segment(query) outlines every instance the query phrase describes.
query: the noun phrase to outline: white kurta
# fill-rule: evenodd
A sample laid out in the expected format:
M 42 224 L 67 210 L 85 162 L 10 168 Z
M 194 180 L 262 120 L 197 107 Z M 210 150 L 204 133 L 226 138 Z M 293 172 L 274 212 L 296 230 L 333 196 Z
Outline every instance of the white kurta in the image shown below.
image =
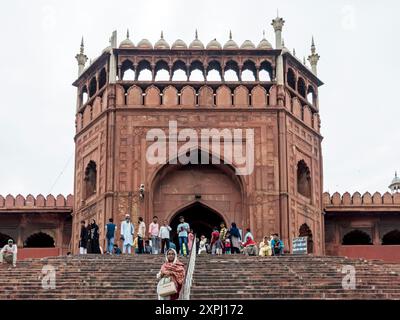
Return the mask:
M 133 241 L 134 227 L 133 223 L 125 221 L 124 220 L 121 224 L 121 236 L 125 237 L 124 238 L 124 242 L 123 244 L 124 246 L 128 245 L 133 246 Z

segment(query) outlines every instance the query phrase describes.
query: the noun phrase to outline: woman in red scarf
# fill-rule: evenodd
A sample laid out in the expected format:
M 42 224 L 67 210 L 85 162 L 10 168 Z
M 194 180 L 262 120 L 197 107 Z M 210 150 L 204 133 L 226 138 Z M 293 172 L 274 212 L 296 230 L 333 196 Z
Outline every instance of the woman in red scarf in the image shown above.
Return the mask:
M 179 261 L 177 257 L 177 253 L 173 248 L 167 250 L 166 255 L 166 262 L 162 266 L 160 271 L 157 275 L 157 278 L 160 279 L 168 277 L 174 282 L 178 292 L 168 297 L 163 297 L 163 299 L 178 300 L 179 296 L 185 277 L 185 271 L 184 264 Z

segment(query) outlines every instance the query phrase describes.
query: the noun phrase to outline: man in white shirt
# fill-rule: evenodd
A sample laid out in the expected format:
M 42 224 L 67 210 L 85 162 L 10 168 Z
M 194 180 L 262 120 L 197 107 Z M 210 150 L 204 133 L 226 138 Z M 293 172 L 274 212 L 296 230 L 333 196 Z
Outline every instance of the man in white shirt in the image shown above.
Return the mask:
M 127 253 L 131 255 L 131 248 L 133 245 L 134 226 L 131 222 L 129 214 L 126 214 L 125 219 L 126 220 L 121 223 L 121 239 L 123 242 L 123 254 Z
M 13 267 L 16 267 L 17 255 L 17 245 L 14 244 L 12 239 L 8 239 L 8 244 L 3 247 L 0 252 L 0 263 L 1 265 L 4 261 L 8 263 L 13 265 Z
M 164 224 L 165 225 L 161 226 L 159 233 L 159 238 L 161 238 L 161 254 L 162 252 L 164 255 L 165 246 L 167 251 L 170 247 L 170 231 L 173 229 L 168 225 L 168 221 L 166 220 L 164 220 Z
M 138 253 L 140 254 L 144 253 L 144 244 L 146 228 L 145 223 L 142 217 L 139 217 L 138 222 L 139 225 L 138 230 Z
M 153 221 L 149 226 L 149 236 L 151 240 L 152 252 L 152 254 L 158 254 L 159 252 L 160 245 L 159 244 L 159 230 L 158 217 L 156 216 L 153 217 Z

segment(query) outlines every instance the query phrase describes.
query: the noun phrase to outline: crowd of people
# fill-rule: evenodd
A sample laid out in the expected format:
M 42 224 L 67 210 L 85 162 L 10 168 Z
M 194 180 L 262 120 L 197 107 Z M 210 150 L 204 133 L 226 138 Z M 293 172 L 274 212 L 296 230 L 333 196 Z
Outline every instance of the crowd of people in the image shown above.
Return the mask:
M 111 254 L 130 254 L 133 252 L 137 254 L 157 254 L 164 253 L 169 249 L 173 249 L 182 256 L 187 256 L 191 251 L 195 237 L 194 232 L 190 227 L 183 216 L 179 217 L 179 223 L 176 230 L 179 244 L 178 249 L 171 239 L 171 233 L 172 229 L 169 225 L 166 219 L 161 226 L 158 222 L 158 217 L 154 216 L 148 228 L 146 238 L 146 225 L 142 217 L 138 217 L 137 230 L 135 234 L 135 225 L 131 221 L 131 217 L 127 214 L 120 227 L 120 239 L 122 246 L 122 251 L 115 240 L 118 232 L 117 226 L 111 217 L 105 227 L 106 247 L 106 253 Z M 217 255 L 226 254 L 239 254 L 267 256 L 284 254 L 284 244 L 277 233 L 273 233 L 266 237 L 258 244 L 255 240 L 251 230 L 247 228 L 244 237 L 234 221 L 228 230 L 223 221 L 219 227 L 214 227 L 209 240 L 203 233 L 197 240 L 196 253 Z M 80 254 L 95 253 L 103 253 L 103 250 L 99 244 L 99 229 L 95 220 L 91 220 L 87 226 L 84 221 L 81 222 L 80 245 Z
M 237 226 L 236 223 L 232 223 L 230 229 L 228 230 L 222 221 L 220 228 L 216 227 L 214 228 L 210 238 L 210 243 L 205 235 L 200 235 L 198 247 L 198 254 L 210 254 L 214 255 L 229 254 L 243 254 L 255 256 L 255 255 L 268 256 L 274 255 L 275 256 L 284 254 L 284 243 L 279 237 L 279 233 L 272 233 L 269 237 L 265 236 L 258 246 L 250 229 L 247 229 L 243 238 L 241 231 Z
M 149 226 L 146 240 L 146 225 L 142 217 L 138 217 L 137 230 L 135 234 L 135 225 L 131 220 L 130 215 L 127 214 L 121 224 L 119 232 L 119 239 L 122 247 L 120 248 L 116 239 L 118 232 L 118 228 L 111 217 L 105 227 L 106 248 L 105 253 L 99 242 L 99 228 L 94 219 L 87 224 L 81 220 L 81 227 L 79 245 L 79 250 L 80 254 L 98 253 L 117 254 L 130 254 L 134 253 L 139 254 L 156 254 L 163 253 L 170 248 L 176 250 L 176 246 L 171 240 L 171 233 L 172 229 L 169 225 L 167 220 L 164 220 L 163 225 L 159 225 L 157 216 L 154 216 L 152 221 Z M 184 221 L 184 217 L 181 216 L 177 231 L 179 242 L 180 253 L 187 256 L 192 245 L 194 238 L 193 230 L 189 230 L 189 224 Z

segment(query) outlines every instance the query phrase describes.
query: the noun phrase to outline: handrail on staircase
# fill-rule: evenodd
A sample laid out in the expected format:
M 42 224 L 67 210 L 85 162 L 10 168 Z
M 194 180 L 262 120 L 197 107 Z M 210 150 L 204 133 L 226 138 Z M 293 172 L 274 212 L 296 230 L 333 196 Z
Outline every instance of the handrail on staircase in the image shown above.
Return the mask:
M 195 235 L 190 253 L 184 282 L 184 285 L 180 294 L 179 300 L 190 300 L 190 295 L 192 282 L 193 274 L 195 266 L 196 255 L 197 249 L 196 250 L 197 245 L 196 241 L 197 239 L 196 235 Z

